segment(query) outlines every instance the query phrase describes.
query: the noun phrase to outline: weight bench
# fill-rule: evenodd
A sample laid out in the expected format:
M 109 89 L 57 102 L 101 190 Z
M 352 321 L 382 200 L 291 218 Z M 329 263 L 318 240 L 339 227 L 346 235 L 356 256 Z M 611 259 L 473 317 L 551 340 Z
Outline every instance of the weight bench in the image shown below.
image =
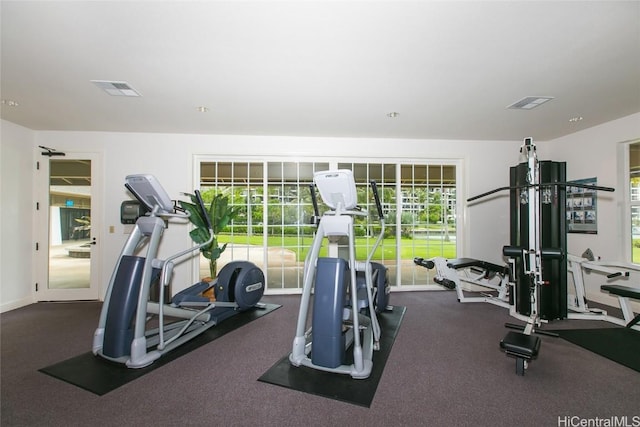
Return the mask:
M 510 331 L 500 343 L 500 347 L 505 351 L 508 356 L 516 357 L 516 374 L 524 377 L 526 364 L 529 361 L 537 358 L 538 353 L 541 343 L 541 339 L 537 336 L 528 335 L 518 332 Z
M 506 308 L 510 308 L 508 293 L 510 278 L 510 270 L 508 266 L 495 264 L 486 261 L 470 258 L 447 259 L 443 257 L 436 257 L 429 259 L 415 258 L 414 263 L 424 268 L 436 270 L 434 282 L 448 289 L 456 291 L 459 303 L 472 302 L 488 302 Z M 477 292 L 482 296 L 466 296 L 462 287 L 463 283 L 492 290 L 496 295 L 483 291 Z
M 452 259 L 447 261 L 447 266 L 456 270 L 466 268 L 474 268 L 479 269 L 484 271 L 487 278 L 491 273 L 508 274 L 509 272 L 509 267 L 505 265 L 499 265 L 491 263 L 486 261 L 469 258 L 458 258 L 456 259 Z
M 640 300 L 640 288 L 636 288 L 628 286 L 618 285 L 602 285 L 601 290 L 609 292 L 609 293 L 618 297 L 620 307 L 622 311 L 627 328 L 631 328 L 640 322 L 640 313 L 634 317 L 634 313 L 629 302 L 629 298 Z

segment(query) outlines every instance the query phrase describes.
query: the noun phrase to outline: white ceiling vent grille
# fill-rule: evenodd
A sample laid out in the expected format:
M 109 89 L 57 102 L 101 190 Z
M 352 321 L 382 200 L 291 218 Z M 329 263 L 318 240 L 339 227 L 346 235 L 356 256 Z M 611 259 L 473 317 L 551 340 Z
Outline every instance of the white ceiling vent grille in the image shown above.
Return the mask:
M 506 107 L 508 109 L 513 109 L 530 110 L 551 100 L 555 97 L 543 96 L 530 96 L 522 99 Z
M 139 97 L 142 95 L 132 87 L 126 82 L 118 81 L 113 81 L 91 80 L 91 82 L 111 96 L 118 96 Z

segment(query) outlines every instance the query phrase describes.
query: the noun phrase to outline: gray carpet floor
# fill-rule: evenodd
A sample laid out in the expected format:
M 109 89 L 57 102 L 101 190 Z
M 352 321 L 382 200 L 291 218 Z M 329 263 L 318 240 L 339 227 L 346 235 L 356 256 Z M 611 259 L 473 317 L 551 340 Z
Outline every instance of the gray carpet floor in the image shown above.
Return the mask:
M 97 323 L 100 307 L 98 303 L 40 303 L 0 314 L 1 336 L 1 419 L 1 426 L 179 426 L 325 426 L 329 425 L 380 426 L 556 426 L 584 420 L 605 419 L 640 423 L 640 373 L 561 339 L 543 336 L 539 358 L 531 364 L 524 377 L 515 375 L 515 361 L 501 353 L 498 344 L 507 332 L 503 323 L 513 321 L 505 309 L 482 303 L 458 304 L 454 292 L 400 292 L 391 294 L 392 304 L 406 306 L 407 310 L 370 408 L 366 408 L 257 381 L 259 377 L 290 350 L 299 300 L 299 296 L 268 296 L 264 301 L 283 305 L 278 310 L 183 356 L 162 367 L 103 396 L 99 396 L 39 372 L 42 368 L 90 350 L 93 331 Z M 612 326 L 604 322 L 564 320 L 549 325 L 546 329 L 595 328 Z

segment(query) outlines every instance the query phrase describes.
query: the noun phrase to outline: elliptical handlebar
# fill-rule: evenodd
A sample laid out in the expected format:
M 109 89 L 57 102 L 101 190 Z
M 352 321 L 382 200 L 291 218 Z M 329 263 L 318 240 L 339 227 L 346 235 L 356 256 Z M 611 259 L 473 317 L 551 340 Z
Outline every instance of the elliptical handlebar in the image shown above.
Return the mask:
M 374 197 L 378 213 L 379 218 L 384 221 L 384 215 L 378 191 L 377 184 L 375 180 L 370 180 L 370 183 Z
M 376 251 L 382 241 L 384 237 L 385 231 L 385 220 L 379 195 L 376 180 L 370 180 L 371 189 L 373 193 L 380 222 L 381 229 L 379 234 L 374 244 L 371 249 L 367 258 L 367 263 L 371 263 L 371 262 Z
M 214 235 L 212 225 L 199 189 L 194 191 L 200 209 L 209 230 L 209 237 L 206 241 L 181 251 L 169 257 L 164 261 L 161 272 L 161 289 L 167 284 L 170 278 L 169 270 L 173 268 L 173 261 L 187 255 L 199 250 L 207 246 L 213 242 L 215 236 Z M 170 214 L 167 216 L 179 216 L 185 218 L 189 218 L 191 214 L 187 210 L 183 213 L 179 214 Z M 162 290 L 161 292 L 161 298 L 162 296 Z
M 199 208 L 200 206 L 202 216 L 205 220 L 208 228 L 211 232 L 211 235 L 212 233 L 213 227 L 205 205 L 201 195 L 200 191 L 196 189 L 194 192 L 196 198 L 198 202 Z
M 321 217 L 319 211 L 315 186 L 312 182 L 309 186 L 314 213 L 311 223 L 315 225 L 318 225 Z

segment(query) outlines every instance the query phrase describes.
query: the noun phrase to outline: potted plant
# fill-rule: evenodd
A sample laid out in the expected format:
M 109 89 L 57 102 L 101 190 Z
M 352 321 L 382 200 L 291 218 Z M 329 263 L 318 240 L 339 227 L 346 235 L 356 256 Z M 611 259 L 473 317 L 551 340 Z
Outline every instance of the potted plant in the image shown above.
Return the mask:
M 209 217 L 210 222 L 213 234 L 213 241 L 207 246 L 201 248 L 201 252 L 205 258 L 209 260 L 210 276 L 213 280 L 217 275 L 217 261 L 226 248 L 227 244 L 219 245 L 217 237 L 239 213 L 240 207 L 234 207 L 229 205 L 229 200 L 228 196 L 221 194 L 214 194 L 206 213 Z M 194 229 L 190 231 L 190 236 L 195 243 L 200 244 L 207 241 L 211 235 L 205 218 L 195 195 L 191 194 L 187 194 L 190 198 L 192 202 L 181 201 L 179 202 L 182 208 L 190 214 L 190 222 L 194 225 Z

